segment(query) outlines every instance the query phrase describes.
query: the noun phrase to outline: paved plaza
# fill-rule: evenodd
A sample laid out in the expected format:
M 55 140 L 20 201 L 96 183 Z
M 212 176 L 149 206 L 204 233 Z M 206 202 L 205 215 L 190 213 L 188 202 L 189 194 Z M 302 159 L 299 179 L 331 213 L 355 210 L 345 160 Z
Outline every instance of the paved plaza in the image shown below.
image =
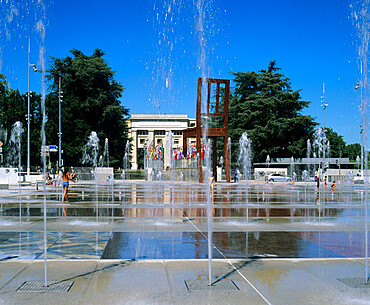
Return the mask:
M 370 299 L 369 285 L 365 283 L 365 198 L 363 185 L 339 184 L 336 193 L 323 188 L 316 192 L 314 185 L 299 183 L 294 185 L 254 183 L 217 183 L 213 197 L 208 194 L 206 186 L 195 183 L 163 182 L 131 182 L 117 181 L 114 186 L 103 183 L 82 182 L 72 185 L 69 204 L 61 204 L 61 189 L 54 186 L 36 189 L 31 185 L 1 190 L 0 239 L 0 304 L 368 304 Z M 44 235 L 43 210 L 44 200 L 47 207 L 47 272 L 49 287 L 43 287 L 44 275 Z M 209 284 L 208 235 L 209 222 L 211 222 L 213 252 L 211 287 Z

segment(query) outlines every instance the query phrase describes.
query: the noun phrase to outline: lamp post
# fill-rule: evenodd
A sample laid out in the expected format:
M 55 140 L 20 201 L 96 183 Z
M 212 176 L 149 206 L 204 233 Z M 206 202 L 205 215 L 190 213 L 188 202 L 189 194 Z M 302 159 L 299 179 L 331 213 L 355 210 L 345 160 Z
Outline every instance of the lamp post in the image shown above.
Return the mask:
M 33 71 L 33 72 L 37 72 L 37 69 L 35 64 L 31 64 L 30 61 L 30 39 L 29 37 L 28 46 L 28 79 L 27 104 L 28 108 L 27 113 L 27 125 L 28 129 L 27 134 L 27 175 L 30 175 L 30 93 L 31 95 L 30 88 L 30 67 L 32 67 Z
M 325 135 L 325 110 L 328 105 L 327 103 L 326 105 L 325 94 L 325 83 L 323 83 L 323 96 L 321 98 L 321 106 L 323 109 L 323 131 Z M 325 166 L 325 156 L 326 144 L 324 140 L 323 147 L 323 169 Z
M 62 136 L 61 127 L 61 104 L 63 96 L 62 93 L 63 93 L 61 90 L 61 78 L 59 75 L 59 92 L 58 96 L 59 108 L 59 133 L 58 131 L 59 143 L 58 160 L 58 165 L 60 169 L 62 167 L 61 156 L 62 149 L 61 142 L 61 134 Z
M 363 125 L 363 114 L 364 110 L 363 103 L 363 95 L 362 76 L 362 60 L 361 63 L 360 71 L 361 75 L 361 82 L 357 84 L 356 83 L 355 90 L 358 90 L 360 87 L 360 107 L 359 107 L 361 119 L 360 131 L 361 137 L 361 172 L 363 173 L 364 156 L 363 137 L 364 132 Z

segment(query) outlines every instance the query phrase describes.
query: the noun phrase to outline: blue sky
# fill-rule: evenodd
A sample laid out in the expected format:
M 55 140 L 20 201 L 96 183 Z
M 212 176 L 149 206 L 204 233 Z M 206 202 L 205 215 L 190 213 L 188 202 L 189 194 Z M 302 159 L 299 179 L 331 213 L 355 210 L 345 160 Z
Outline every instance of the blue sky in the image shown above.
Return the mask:
M 195 118 L 196 83 L 199 76 L 233 79 L 231 72 L 265 70 L 270 60 L 276 60 L 283 74 L 291 80 L 293 90 L 301 89 L 302 99 L 310 101 L 310 107 L 303 112 L 315 117 L 317 122 L 322 123 L 323 113 L 320 105 L 323 83 L 325 84 L 327 107 L 325 111 L 325 125 L 331 127 L 349 143 L 360 142 L 360 93 L 353 88 L 360 80 L 357 33 L 352 21 L 349 1 L 283 0 L 252 1 L 240 0 L 220 1 L 191 0 L 85 1 L 43 1 L 45 8 L 39 8 L 37 0 L 1 0 L 0 15 L 0 72 L 6 75 L 12 88 L 27 92 L 27 40 L 31 37 L 31 62 L 40 65 L 39 45 L 45 46 L 46 66 L 50 56 L 63 57 L 70 55 L 69 50 L 78 49 L 89 55 L 98 47 L 106 52 L 105 58 L 116 73 L 116 78 L 125 88 L 121 103 L 130 109 L 132 113 L 166 113 L 187 114 Z M 31 90 L 41 92 L 40 75 L 31 74 Z M 41 19 L 45 26 L 45 39 L 43 43 L 36 25 Z M 197 3 L 203 4 L 204 20 L 199 23 Z M 203 26 L 203 44 L 199 43 L 199 26 Z M 205 56 L 204 66 L 200 60 L 202 51 Z

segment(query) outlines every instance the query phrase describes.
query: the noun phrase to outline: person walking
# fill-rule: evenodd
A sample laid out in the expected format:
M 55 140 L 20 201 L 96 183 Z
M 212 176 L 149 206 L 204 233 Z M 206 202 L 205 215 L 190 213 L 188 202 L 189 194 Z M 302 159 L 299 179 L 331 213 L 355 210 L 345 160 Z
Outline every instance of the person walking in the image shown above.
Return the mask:
M 61 180 L 63 180 L 63 193 L 62 202 L 63 204 L 66 197 L 67 203 L 69 203 L 68 194 L 69 181 L 71 180 L 71 181 L 75 182 L 72 178 L 69 172 L 69 168 L 66 167 L 62 173 Z M 59 187 L 60 181 L 60 180 L 59 180 L 58 185 Z

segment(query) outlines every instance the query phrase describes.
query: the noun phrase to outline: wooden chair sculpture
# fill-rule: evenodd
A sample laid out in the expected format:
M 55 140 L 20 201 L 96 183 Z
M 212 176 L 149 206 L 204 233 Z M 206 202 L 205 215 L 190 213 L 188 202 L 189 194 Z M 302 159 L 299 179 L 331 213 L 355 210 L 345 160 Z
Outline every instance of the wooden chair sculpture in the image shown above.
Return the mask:
M 230 182 L 230 164 L 228 146 L 228 105 L 230 85 L 230 80 L 205 78 L 207 79 L 198 78 L 197 98 L 196 119 L 196 127 L 190 128 L 183 130 L 183 149 L 185 157 L 187 153 L 188 138 L 196 138 L 196 143 L 197 151 L 199 154 L 197 164 L 198 169 L 199 181 L 201 184 L 203 182 L 202 159 L 200 155 L 201 147 L 202 141 L 201 143 L 202 135 L 213 139 L 213 143 L 213 175 L 216 181 L 217 177 L 216 169 L 217 161 L 217 152 L 216 141 L 217 137 L 224 137 L 224 154 L 226 177 L 227 182 Z M 202 100 L 203 84 L 207 84 L 206 91 L 206 103 L 205 112 L 202 112 Z M 211 126 L 202 126 L 203 120 L 209 120 Z M 213 90 L 210 89 L 215 86 L 215 101 L 212 97 Z M 213 125 L 219 125 L 217 127 Z

